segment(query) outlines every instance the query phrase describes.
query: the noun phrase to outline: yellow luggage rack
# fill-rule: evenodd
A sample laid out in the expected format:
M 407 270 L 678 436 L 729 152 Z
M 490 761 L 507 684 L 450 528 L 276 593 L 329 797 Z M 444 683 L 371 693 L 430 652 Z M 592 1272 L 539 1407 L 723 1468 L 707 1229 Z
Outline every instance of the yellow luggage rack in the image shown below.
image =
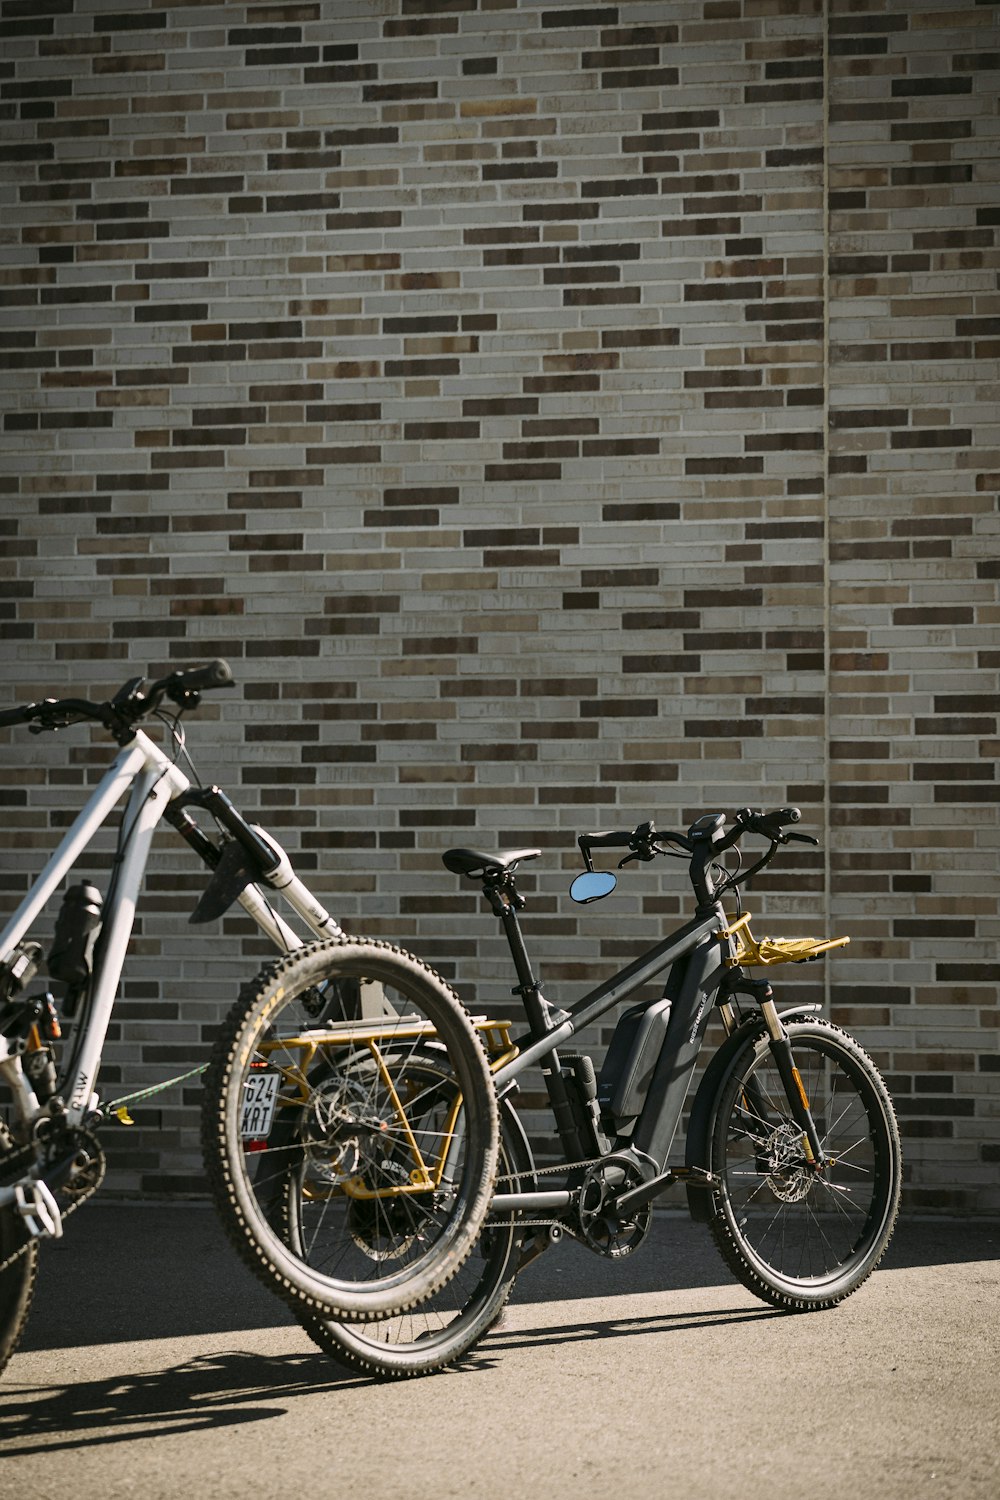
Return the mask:
M 803 962 L 817 958 L 821 953 L 848 945 L 851 939 L 847 936 L 829 939 L 817 938 L 754 938 L 749 929 L 752 914 L 746 913 L 734 923 L 716 934 L 721 939 L 737 937 L 736 953 L 726 959 L 726 967 L 769 966 L 782 963 Z
M 262 1041 L 256 1049 L 262 1060 L 250 1067 L 271 1065 L 294 1092 L 280 1096 L 277 1104 L 298 1109 L 309 1102 L 311 1090 L 306 1074 L 320 1048 L 366 1045 L 382 1078 L 390 1114 L 414 1164 L 407 1181 L 382 1188 L 369 1188 L 362 1177 L 345 1175 L 338 1181 L 303 1185 L 303 1196 L 311 1200 L 326 1198 L 341 1192 L 353 1199 L 372 1200 L 422 1193 L 439 1187 L 462 1104 L 462 1093 L 456 1091 L 445 1119 L 436 1130 L 437 1140 L 428 1139 L 422 1130 L 423 1145 L 419 1145 L 408 1115 L 409 1099 L 401 1098 L 384 1060 L 382 1047 L 393 1042 L 423 1039 L 430 1041 L 438 1034 L 431 1023 L 405 1017 L 335 1022 L 296 1035 Z M 517 1056 L 519 1049 L 510 1036 L 511 1021 L 478 1016 L 471 1018 L 489 1054 L 489 1066 L 492 1073 Z M 298 1062 L 282 1064 L 277 1055 L 285 1052 L 298 1053 Z
M 508 1020 L 496 1020 L 479 1017 L 473 1017 L 473 1024 L 482 1035 L 490 1057 L 489 1067 L 492 1072 L 496 1072 L 499 1068 L 518 1056 L 520 1049 L 512 1040 L 510 1033 L 512 1022 Z

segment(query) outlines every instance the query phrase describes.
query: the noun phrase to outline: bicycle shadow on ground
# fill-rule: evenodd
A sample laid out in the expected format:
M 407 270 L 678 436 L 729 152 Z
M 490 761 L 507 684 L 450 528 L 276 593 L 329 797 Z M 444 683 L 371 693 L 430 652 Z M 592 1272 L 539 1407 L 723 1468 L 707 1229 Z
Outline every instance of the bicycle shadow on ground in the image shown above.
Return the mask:
M 266 1420 L 286 1414 L 286 1402 L 304 1394 L 313 1395 L 334 1391 L 357 1380 L 319 1352 L 275 1357 L 232 1351 L 198 1357 L 173 1368 L 64 1385 L 19 1387 L 16 1383 L 17 1356 L 5 1376 L 3 1408 L 0 1412 L 0 1444 L 5 1457 L 37 1455 L 148 1439 L 168 1434 L 196 1432 Z
M 42 1245 L 37 1292 L 21 1348 L 34 1351 L 210 1334 L 228 1335 L 255 1329 L 293 1326 L 295 1314 L 241 1263 L 211 1210 L 96 1204 L 68 1222 L 63 1240 Z M 567 1236 L 526 1269 L 516 1283 L 514 1302 L 532 1304 L 735 1285 L 704 1229 L 683 1216 L 655 1218 L 648 1240 L 634 1255 L 614 1261 L 595 1255 Z
M 5 1381 L 5 1399 L 0 1415 L 0 1446 L 6 1457 L 34 1457 L 243 1425 L 283 1417 L 296 1399 L 375 1385 L 374 1381 L 342 1370 L 321 1352 L 275 1356 L 229 1351 L 197 1357 L 175 1367 L 70 1384 L 18 1386 L 16 1358 Z M 742 1308 L 640 1318 L 593 1320 L 568 1325 L 496 1331 L 459 1361 L 429 1379 L 439 1380 L 488 1372 L 512 1353 L 594 1340 L 668 1335 L 787 1316 L 769 1309 L 751 1311 Z
M 527 1268 L 517 1282 L 512 1300 L 517 1304 L 627 1296 L 729 1287 L 736 1291 L 737 1281 L 719 1254 L 707 1226 L 696 1223 L 682 1213 L 656 1215 L 647 1240 L 632 1254 L 621 1260 L 608 1260 L 567 1238 Z M 899 1221 L 878 1272 L 996 1260 L 1000 1257 L 1000 1223 L 920 1220 L 905 1217 Z
M 202 1207 L 96 1204 L 68 1222 L 64 1240 L 42 1247 L 38 1292 L 21 1347 L 25 1352 L 209 1334 L 223 1337 L 243 1331 L 294 1325 L 295 1315 L 242 1265 L 211 1210 Z M 635 1253 L 617 1262 L 596 1256 L 567 1237 L 523 1271 L 516 1285 L 512 1302 L 520 1306 L 715 1288 L 738 1288 L 705 1229 L 681 1213 L 656 1214 L 648 1239 Z M 1000 1225 L 982 1222 L 903 1220 L 899 1224 L 883 1264 L 887 1270 L 996 1259 L 1000 1254 Z
M 486 1347 L 480 1346 L 478 1353 L 501 1355 L 516 1350 L 576 1344 L 592 1340 L 692 1332 L 746 1323 L 755 1323 L 796 1316 L 767 1306 L 756 1309 L 740 1308 L 697 1311 L 583 1321 L 579 1323 L 533 1328 L 506 1328 L 502 1325 L 492 1333 Z

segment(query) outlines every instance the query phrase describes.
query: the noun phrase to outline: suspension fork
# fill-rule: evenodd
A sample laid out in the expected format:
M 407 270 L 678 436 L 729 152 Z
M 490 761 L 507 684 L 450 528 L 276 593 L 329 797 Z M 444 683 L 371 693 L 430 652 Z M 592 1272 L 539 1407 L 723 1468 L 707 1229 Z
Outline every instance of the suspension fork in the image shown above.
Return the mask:
M 812 1114 L 808 1097 L 794 1057 L 788 1034 L 777 1011 L 772 987 L 766 979 L 754 980 L 742 975 L 733 976 L 728 987 L 731 993 L 737 989 L 752 994 L 757 1001 L 768 1033 L 768 1045 L 784 1090 L 792 1117 L 801 1134 L 803 1150 L 811 1168 L 817 1171 L 825 1165 L 826 1158 Z M 767 1118 L 763 1099 L 757 1096 L 759 1092 L 754 1088 L 754 1096 L 748 1101 L 763 1120 Z M 748 1091 L 753 1084 L 752 1078 L 748 1083 Z

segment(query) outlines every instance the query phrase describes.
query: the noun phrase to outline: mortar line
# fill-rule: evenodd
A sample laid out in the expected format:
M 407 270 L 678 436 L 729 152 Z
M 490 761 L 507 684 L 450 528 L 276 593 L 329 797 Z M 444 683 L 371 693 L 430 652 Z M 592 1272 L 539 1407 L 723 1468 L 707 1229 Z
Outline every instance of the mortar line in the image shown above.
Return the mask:
M 833 0 L 824 0 L 822 15 L 823 25 L 822 186 L 822 306 L 823 464 L 822 498 L 823 546 L 823 620 L 824 702 L 823 731 L 823 825 L 822 832 L 825 935 L 833 935 L 831 824 L 831 675 L 830 494 L 830 217 L 830 14 Z M 829 1016 L 831 1000 L 830 963 L 824 963 L 824 1011 Z

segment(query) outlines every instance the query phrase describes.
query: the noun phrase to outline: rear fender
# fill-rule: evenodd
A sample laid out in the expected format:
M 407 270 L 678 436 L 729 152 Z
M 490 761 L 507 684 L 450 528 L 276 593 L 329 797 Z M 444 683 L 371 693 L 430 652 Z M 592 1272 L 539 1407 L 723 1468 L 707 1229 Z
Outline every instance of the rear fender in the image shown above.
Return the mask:
M 532 1191 L 538 1188 L 533 1156 L 528 1138 L 513 1102 L 506 1097 L 499 1100 L 499 1122 L 504 1144 L 510 1156 L 512 1167 L 520 1179 L 518 1191 Z

